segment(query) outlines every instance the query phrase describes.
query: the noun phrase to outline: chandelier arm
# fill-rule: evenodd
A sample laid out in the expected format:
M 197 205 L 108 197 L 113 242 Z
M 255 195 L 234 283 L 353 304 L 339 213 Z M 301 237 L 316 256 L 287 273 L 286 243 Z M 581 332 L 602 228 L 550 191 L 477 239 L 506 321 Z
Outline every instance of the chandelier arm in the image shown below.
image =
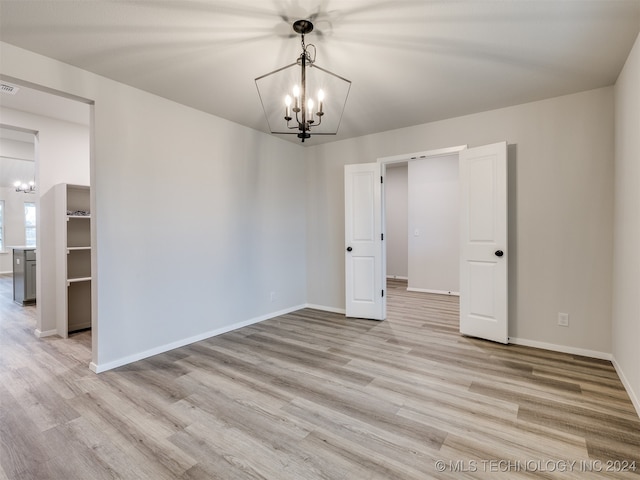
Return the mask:
M 349 86 L 353 83 L 349 80 L 326 69 L 316 65 L 313 65 L 314 68 L 334 77 L 349 84 Z
M 279 72 L 287 69 L 296 65 L 297 65 L 298 61 L 295 62 L 280 68 L 256 78 L 253 80 L 257 83 L 260 80 L 264 78 Z

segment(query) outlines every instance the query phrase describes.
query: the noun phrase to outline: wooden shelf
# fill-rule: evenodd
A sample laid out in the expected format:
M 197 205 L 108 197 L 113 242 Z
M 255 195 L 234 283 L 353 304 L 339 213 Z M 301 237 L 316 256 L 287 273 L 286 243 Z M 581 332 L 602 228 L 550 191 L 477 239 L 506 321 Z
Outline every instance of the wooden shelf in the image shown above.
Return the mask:
M 91 288 L 92 284 L 91 257 L 92 253 L 91 242 L 91 215 L 75 215 L 66 213 L 81 212 L 89 212 L 90 206 L 90 189 L 86 186 L 60 184 L 55 186 L 56 237 L 57 265 L 58 298 L 56 308 L 56 321 L 58 334 L 64 338 L 68 336 L 69 332 L 91 327 Z
M 81 246 L 77 247 L 67 247 L 67 254 L 72 251 L 76 251 L 91 250 L 92 247 L 90 246 Z
M 67 289 L 67 297 L 68 301 L 67 312 L 67 331 L 71 332 L 84 329 L 91 328 L 91 283 L 88 281 L 75 281 L 68 284 Z
M 91 245 L 90 230 L 90 221 L 75 221 L 69 222 L 69 218 L 88 218 L 86 217 L 67 217 L 67 226 L 66 245 L 67 249 L 79 247 L 87 247 Z
M 67 256 L 67 268 L 66 279 L 74 279 L 91 278 L 91 250 L 83 247 L 82 248 L 68 247 Z

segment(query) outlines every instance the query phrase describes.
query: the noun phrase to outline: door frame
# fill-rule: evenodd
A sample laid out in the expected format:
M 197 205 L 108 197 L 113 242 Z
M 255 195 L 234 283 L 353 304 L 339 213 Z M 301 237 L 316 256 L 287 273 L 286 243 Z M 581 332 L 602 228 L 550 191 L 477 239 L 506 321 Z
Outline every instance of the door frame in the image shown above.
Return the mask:
M 406 154 L 403 154 L 378 158 L 377 162 L 380 166 L 380 173 L 383 179 L 381 195 L 382 208 L 381 209 L 382 218 L 381 220 L 382 232 L 386 234 L 386 203 L 384 179 L 386 175 L 387 166 L 396 163 L 401 163 L 413 160 L 423 159 L 448 155 L 457 154 L 461 151 L 465 150 L 469 147 L 465 144 L 446 148 L 436 149 Z M 382 285 L 386 285 L 387 265 L 387 250 L 386 245 L 383 241 L 382 246 L 382 260 L 381 277 Z M 383 318 L 386 318 L 387 309 L 386 294 L 383 300 Z
M 88 110 L 89 159 L 89 186 L 95 185 L 96 176 L 94 167 L 95 157 L 95 104 L 94 100 L 26 81 L 16 77 L 0 74 L 0 79 L 17 86 L 31 89 L 52 97 L 58 97 L 88 105 Z M 98 351 L 98 279 L 94 275 L 91 285 L 91 350 L 92 358 L 88 368 L 95 372 L 94 367 L 97 363 Z M 37 197 L 36 206 L 37 210 L 36 227 L 37 246 L 36 251 L 38 256 L 43 244 L 48 241 L 41 238 L 42 226 L 42 190 L 38 189 L 36 193 Z M 39 338 L 56 335 L 58 329 L 51 329 L 43 330 L 43 302 L 36 302 L 36 327 L 34 335 Z M 42 261 L 36 261 L 36 288 L 39 296 L 44 297 L 45 293 L 51 291 L 55 299 L 55 286 L 44 281 L 42 271 Z M 41 130 L 33 130 L 27 126 L 24 131 L 33 132 L 35 136 L 35 169 L 36 185 L 42 186 L 41 173 L 41 162 L 39 142 Z M 91 251 L 91 271 L 97 272 L 98 252 L 95 223 L 92 219 L 91 226 L 91 244 L 95 246 Z M 94 219 L 97 212 L 94 188 L 91 188 L 90 201 L 90 210 Z M 37 117 L 45 114 L 37 108 L 33 113 Z M 45 268 L 46 272 L 54 270 L 53 263 Z M 33 121 L 25 121 L 26 124 L 31 125 Z M 57 121 L 63 118 L 54 117 Z

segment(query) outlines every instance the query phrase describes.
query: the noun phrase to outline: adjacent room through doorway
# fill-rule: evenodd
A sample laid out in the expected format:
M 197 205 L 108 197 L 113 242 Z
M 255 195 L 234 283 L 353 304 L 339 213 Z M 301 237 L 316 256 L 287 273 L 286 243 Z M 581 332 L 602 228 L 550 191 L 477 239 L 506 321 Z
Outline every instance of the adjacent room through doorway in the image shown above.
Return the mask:
M 417 293 L 411 296 L 412 301 L 434 302 L 441 295 L 457 297 L 446 303 L 458 309 L 459 281 L 459 207 L 458 153 L 453 154 L 414 158 L 387 165 L 384 186 L 386 269 L 388 295 L 397 295 L 403 290 Z
M 88 101 L 52 93 L 33 85 L 26 86 L 14 81 L 12 95 L 3 95 L 1 110 L 3 127 L 30 134 L 33 139 L 33 189 L 29 193 L 30 203 L 37 212 L 35 224 L 30 234 L 36 240 L 28 245 L 34 248 L 35 268 L 35 311 L 27 316 L 31 319 L 35 313 L 35 325 L 29 329 L 39 338 L 55 335 L 66 337 L 68 330 L 62 331 L 60 317 L 75 312 L 70 293 L 82 279 L 85 295 L 83 315 L 86 319 L 83 328 L 91 327 L 91 279 L 89 274 L 79 268 L 78 256 L 88 265 L 95 254 L 90 247 L 90 151 L 91 137 L 90 133 L 91 107 Z M 84 202 L 79 207 L 76 202 L 63 204 L 61 197 L 53 192 L 67 188 L 82 189 Z M 14 223 L 7 224 L 4 232 L 9 238 L 21 228 Z M 83 227 L 82 237 L 78 237 L 78 223 Z M 2 268 L 2 272 L 11 274 L 12 270 Z M 20 242 L 5 245 L 8 246 L 24 244 Z M 78 213 L 81 209 L 84 213 L 80 219 Z M 24 233 L 21 238 L 28 239 L 28 234 Z

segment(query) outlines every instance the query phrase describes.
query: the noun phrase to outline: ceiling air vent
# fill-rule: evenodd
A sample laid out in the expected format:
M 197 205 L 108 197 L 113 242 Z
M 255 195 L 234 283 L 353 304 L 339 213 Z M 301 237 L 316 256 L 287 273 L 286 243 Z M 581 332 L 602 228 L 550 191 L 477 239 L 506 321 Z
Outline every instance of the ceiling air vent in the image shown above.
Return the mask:
M 5 94 L 15 95 L 18 91 L 20 89 L 16 86 L 5 83 L 0 83 L 0 91 Z

